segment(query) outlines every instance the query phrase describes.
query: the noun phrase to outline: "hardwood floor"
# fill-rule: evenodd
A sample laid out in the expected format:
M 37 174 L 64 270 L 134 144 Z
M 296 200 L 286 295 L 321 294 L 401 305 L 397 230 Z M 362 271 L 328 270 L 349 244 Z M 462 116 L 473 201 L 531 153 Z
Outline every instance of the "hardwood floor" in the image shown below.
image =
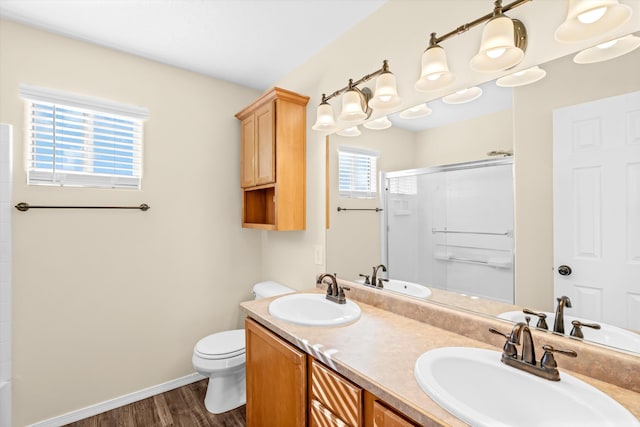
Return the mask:
M 242 427 L 246 426 L 245 406 L 236 409 L 223 414 L 215 415 L 208 412 L 204 405 L 204 397 L 206 392 L 207 380 L 202 380 L 113 410 L 76 422 L 67 425 L 66 427 L 167 427 L 171 426 L 182 427 Z

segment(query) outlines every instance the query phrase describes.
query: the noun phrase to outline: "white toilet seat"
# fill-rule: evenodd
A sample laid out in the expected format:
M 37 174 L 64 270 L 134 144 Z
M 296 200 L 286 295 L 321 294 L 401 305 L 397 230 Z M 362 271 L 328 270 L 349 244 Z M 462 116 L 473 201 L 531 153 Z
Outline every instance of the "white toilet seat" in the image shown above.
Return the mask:
M 213 360 L 228 359 L 245 353 L 245 333 L 244 329 L 237 329 L 216 333 L 203 338 L 195 345 L 194 352 L 198 357 L 209 360 Z

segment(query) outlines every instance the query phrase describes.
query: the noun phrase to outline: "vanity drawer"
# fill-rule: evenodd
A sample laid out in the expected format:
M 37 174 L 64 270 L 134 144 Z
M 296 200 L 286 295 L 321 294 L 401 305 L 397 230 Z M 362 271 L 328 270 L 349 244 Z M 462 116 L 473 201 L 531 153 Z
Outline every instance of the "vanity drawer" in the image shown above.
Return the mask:
M 345 421 L 349 426 L 358 427 L 362 425 L 362 421 L 363 393 L 361 388 L 353 384 L 328 368 L 313 359 L 311 366 L 311 398 L 317 400 L 325 407 L 339 418 Z
M 314 399 L 311 401 L 310 422 L 310 427 L 351 427 L 332 413 L 330 410 L 325 407 L 319 402 Z
M 418 427 L 418 425 L 408 420 L 394 411 L 381 404 L 377 400 L 373 404 L 374 427 Z

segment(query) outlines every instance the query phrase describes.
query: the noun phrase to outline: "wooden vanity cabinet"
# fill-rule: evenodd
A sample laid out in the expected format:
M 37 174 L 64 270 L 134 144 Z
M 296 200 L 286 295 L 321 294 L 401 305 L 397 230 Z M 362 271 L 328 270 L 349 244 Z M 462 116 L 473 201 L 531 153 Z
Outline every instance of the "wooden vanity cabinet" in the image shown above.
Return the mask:
M 280 88 L 273 88 L 235 115 L 241 122 L 241 186 L 243 194 L 243 227 L 271 230 L 303 230 L 306 226 L 306 108 L 309 98 Z
M 246 393 L 247 397 L 246 412 L 247 427 L 299 427 L 307 425 L 307 371 L 306 354 L 271 332 L 248 317 L 245 322 L 246 342 Z

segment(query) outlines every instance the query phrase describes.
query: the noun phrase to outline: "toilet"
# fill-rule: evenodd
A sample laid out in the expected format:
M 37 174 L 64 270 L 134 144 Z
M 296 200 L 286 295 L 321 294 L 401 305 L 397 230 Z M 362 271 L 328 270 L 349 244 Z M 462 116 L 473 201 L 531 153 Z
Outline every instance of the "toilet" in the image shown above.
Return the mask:
M 246 403 L 245 367 L 245 329 L 236 329 L 216 333 L 205 337 L 198 341 L 194 348 L 192 363 L 197 372 L 209 378 L 205 400 L 205 407 L 210 413 L 219 414 L 234 409 Z M 294 290 L 276 282 L 266 281 L 255 284 L 253 288 L 254 299 L 260 299 L 294 292 Z

